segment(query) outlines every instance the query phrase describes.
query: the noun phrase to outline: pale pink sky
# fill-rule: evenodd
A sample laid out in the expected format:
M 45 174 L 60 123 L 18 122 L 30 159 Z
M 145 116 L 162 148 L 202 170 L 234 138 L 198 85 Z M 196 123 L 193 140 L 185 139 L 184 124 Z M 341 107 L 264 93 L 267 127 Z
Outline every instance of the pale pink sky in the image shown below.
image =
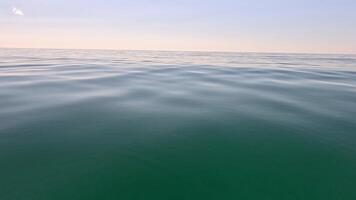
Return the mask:
M 117 49 L 178 50 L 213 51 L 285 52 L 340 53 L 356 53 L 356 1 L 346 0 L 335 1 L 326 0 L 321 3 L 317 0 L 301 0 L 287 1 L 277 0 L 265 1 L 253 0 L 249 1 L 227 0 L 216 1 L 208 0 L 196 0 L 192 1 L 184 0 L 164 1 L 132 0 L 84 1 L 54 0 L 50 1 L 38 0 L 1 0 L 0 5 L 0 47 L 31 48 Z

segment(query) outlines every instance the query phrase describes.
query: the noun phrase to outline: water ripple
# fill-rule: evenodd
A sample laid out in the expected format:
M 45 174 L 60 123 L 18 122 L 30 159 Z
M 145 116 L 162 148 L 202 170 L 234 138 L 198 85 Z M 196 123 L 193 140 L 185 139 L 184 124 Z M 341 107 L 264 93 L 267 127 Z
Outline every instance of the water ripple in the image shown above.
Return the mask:
M 67 185 L 78 180 L 85 180 L 75 183 L 88 191 L 110 181 L 121 188 L 146 188 L 153 179 L 160 179 L 156 183 L 163 187 L 169 182 L 174 186 L 185 184 L 190 186 L 179 191 L 188 194 L 189 188 L 199 187 L 206 188 L 210 184 L 223 184 L 223 190 L 217 185 L 212 188 L 227 191 L 222 193 L 233 194 L 248 183 L 261 183 L 269 187 L 268 179 L 277 188 L 283 188 L 287 182 L 293 188 L 312 188 L 307 194 L 317 193 L 321 197 L 335 182 L 345 187 L 335 188 L 336 194 L 349 194 L 355 191 L 346 184 L 355 185 L 356 145 L 356 57 L 351 55 L 264 54 L 248 53 L 152 52 L 148 51 L 30 50 L 0 49 L 0 151 L 0 188 L 6 188 L 10 197 L 13 193 L 25 195 L 42 187 L 45 194 L 53 194 L 54 188 L 61 187 L 69 194 Z M 22 183 L 31 183 L 38 187 L 21 192 L 16 192 Z M 17 172 L 12 177 L 1 174 L 11 169 Z M 46 184 L 34 182 L 39 178 Z M 20 173 L 24 165 L 29 167 Z M 84 181 L 94 186 L 83 185 Z M 24 160 L 32 160 L 25 165 Z M 108 188 L 102 189 L 116 193 Z M 4 185 L 4 177 L 8 179 Z

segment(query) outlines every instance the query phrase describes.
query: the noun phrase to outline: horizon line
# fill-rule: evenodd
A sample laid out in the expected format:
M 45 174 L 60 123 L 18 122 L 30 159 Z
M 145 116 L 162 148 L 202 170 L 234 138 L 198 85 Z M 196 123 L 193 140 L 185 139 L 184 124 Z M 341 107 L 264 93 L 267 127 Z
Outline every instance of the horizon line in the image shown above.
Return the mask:
M 356 56 L 356 53 L 332 53 L 310 52 L 290 52 L 270 51 L 271 52 L 263 51 L 231 51 L 209 50 L 177 50 L 145 49 L 117 49 L 101 48 L 103 49 L 97 48 L 58 48 L 36 47 L 1 47 L 0 45 L 0 49 L 26 49 L 47 50 L 77 50 L 108 51 L 141 51 L 162 52 L 183 52 L 210 53 L 239 53 L 244 54 L 242 53 L 251 54 L 298 54 L 303 55 L 307 54 L 312 55 L 345 55 Z

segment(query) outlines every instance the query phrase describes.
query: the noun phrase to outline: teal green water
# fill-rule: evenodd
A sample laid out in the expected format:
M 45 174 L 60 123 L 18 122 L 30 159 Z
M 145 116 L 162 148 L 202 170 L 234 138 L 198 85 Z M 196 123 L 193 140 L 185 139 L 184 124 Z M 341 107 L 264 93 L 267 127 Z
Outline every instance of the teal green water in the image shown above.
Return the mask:
M 268 54 L 126 51 L 42 50 L 24 50 L 0 49 L 0 200 L 122 199 L 126 200 L 197 199 L 292 200 L 296 199 L 327 200 L 356 200 L 356 56 L 346 55 Z

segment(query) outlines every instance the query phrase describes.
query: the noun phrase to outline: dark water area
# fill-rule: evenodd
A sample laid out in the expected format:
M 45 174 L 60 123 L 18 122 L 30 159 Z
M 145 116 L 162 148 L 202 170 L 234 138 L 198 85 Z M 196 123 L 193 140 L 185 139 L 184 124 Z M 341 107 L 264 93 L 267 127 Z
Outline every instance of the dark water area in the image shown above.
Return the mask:
M 122 199 L 126 200 L 195 199 L 292 200 L 296 199 L 327 200 L 356 200 L 356 56 L 342 55 L 223 53 L 125 51 L 0 49 L 0 200 Z

